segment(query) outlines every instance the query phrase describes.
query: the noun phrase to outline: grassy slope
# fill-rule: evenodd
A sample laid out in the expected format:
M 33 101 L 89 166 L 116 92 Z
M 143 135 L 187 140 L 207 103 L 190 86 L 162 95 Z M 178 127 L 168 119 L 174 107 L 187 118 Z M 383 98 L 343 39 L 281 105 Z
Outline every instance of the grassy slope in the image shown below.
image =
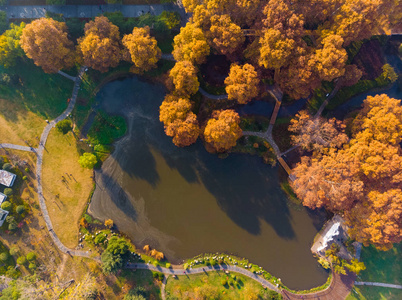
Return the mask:
M 80 150 L 72 133 L 64 135 L 53 129 L 50 134 L 47 142 L 43 160 L 43 190 L 50 217 L 56 232 L 63 243 L 68 247 L 76 247 L 78 240 L 78 225 L 81 215 L 93 186 L 93 182 L 91 178 L 92 170 L 83 169 L 78 162 L 80 154 Z M 62 175 L 67 179 L 68 184 L 62 183 Z M 69 179 L 65 173 L 72 174 L 75 179 Z

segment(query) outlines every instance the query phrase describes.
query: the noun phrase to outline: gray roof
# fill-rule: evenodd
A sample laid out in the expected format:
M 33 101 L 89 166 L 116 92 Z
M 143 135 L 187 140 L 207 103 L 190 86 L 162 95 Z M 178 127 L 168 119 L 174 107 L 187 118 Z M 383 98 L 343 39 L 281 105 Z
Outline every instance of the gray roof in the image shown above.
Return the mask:
M 7 198 L 8 197 L 4 194 L 0 192 L 0 204 L 4 202 L 2 201 L 5 201 Z
M 16 176 L 15 174 L 9 172 L 4 170 L 0 170 L 0 184 L 4 185 L 8 187 L 11 187 L 13 184 L 15 180 Z

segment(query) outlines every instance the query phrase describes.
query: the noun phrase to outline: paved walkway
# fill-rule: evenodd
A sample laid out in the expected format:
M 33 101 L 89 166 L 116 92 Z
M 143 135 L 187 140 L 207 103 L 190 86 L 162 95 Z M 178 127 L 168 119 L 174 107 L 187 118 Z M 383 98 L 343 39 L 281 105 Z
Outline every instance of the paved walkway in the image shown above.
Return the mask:
M 17 150 L 32 152 L 36 153 L 37 149 L 35 148 L 25 146 L 15 145 L 16 144 L 1 143 L 0 146 L 0 148 L 5 148 Z
M 71 98 L 68 106 L 66 110 L 59 116 L 54 120 L 49 123 L 45 128 L 41 136 L 39 146 L 37 149 L 37 158 L 36 175 L 38 183 L 38 195 L 40 207 L 48 230 L 50 235 L 57 246 L 63 253 L 71 255 L 76 256 L 90 257 L 90 253 L 86 251 L 79 251 L 70 249 L 64 246 L 54 231 L 54 229 L 50 218 L 48 212 L 44 196 L 43 197 L 42 176 L 41 178 L 42 173 L 43 153 L 44 153 L 46 142 L 49 134 L 52 128 L 60 121 L 66 118 L 72 111 L 75 105 L 76 100 L 78 93 L 81 81 L 81 77 L 85 71 L 86 67 L 84 66 L 80 69 L 78 77 L 75 78 L 75 82 Z
M 391 284 L 375 282 L 361 282 L 355 281 L 355 285 L 373 286 L 385 287 L 388 288 L 402 289 L 402 285 Z
M 204 96 L 210 99 L 215 100 L 221 100 L 228 99 L 228 95 L 227 94 L 221 95 L 214 95 L 210 94 L 200 87 L 199 88 L 199 92 Z
M 127 268 L 134 269 L 147 269 L 153 271 L 161 272 L 167 275 L 172 275 L 181 276 L 186 275 L 201 274 L 206 272 L 219 271 L 229 271 L 239 273 L 248 277 L 262 284 L 262 285 L 279 293 L 281 293 L 281 290 L 270 282 L 252 272 L 242 268 L 232 265 L 222 265 L 201 267 L 189 269 L 185 270 L 186 269 L 166 268 L 160 267 L 156 267 L 151 264 L 137 263 L 138 264 L 132 263 L 127 264 Z
M 8 18 L 15 19 L 33 19 L 45 17 L 46 12 L 61 14 L 66 18 L 92 18 L 104 13 L 105 12 L 112 12 L 121 11 L 125 17 L 137 17 L 149 12 L 154 15 L 159 15 L 164 11 L 175 11 L 179 12 L 181 16 L 185 15 L 184 9 L 174 4 L 159 4 L 155 5 L 71 5 L 55 6 L 51 5 L 39 6 L 0 6 L 0 10 L 6 11 Z

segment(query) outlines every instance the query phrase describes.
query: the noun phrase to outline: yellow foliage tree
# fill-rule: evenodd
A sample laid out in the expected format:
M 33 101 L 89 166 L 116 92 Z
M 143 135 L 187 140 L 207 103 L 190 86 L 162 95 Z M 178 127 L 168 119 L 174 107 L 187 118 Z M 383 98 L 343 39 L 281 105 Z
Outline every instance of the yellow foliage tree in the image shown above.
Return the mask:
M 168 94 L 165 98 L 160 107 L 160 113 L 159 118 L 162 123 L 167 126 L 175 120 L 185 120 L 185 119 L 190 111 L 192 106 L 190 100 L 183 98 L 179 98 L 175 96 Z
M 36 65 L 41 67 L 47 73 L 54 73 L 63 68 L 70 68 L 74 63 L 74 49 L 73 42 L 68 39 L 67 27 L 65 23 L 56 21 L 50 18 L 42 18 L 33 21 L 24 28 L 20 39 L 20 45 L 25 52 L 28 58 L 32 58 Z
M 263 35 L 259 42 L 261 46 L 260 49 L 260 55 L 259 64 L 267 68 L 278 69 L 285 65 L 289 64 L 289 59 L 293 52 L 293 50 L 296 46 L 296 42 L 292 39 L 289 39 L 283 36 L 279 30 L 270 28 L 265 30 Z
M 251 100 L 258 95 L 258 88 L 259 80 L 256 72 L 253 66 L 249 64 L 245 64 L 241 66 L 233 64 L 230 69 L 229 76 L 225 80 L 226 87 L 226 91 L 230 100 L 236 99 L 239 104 L 245 104 Z
M 245 40 L 243 33 L 240 27 L 234 23 L 232 21 L 229 15 L 213 15 L 210 20 L 211 22 L 210 30 L 208 34 L 208 38 L 212 46 L 221 53 L 225 55 L 230 55 L 239 48 L 239 46 L 243 44 Z
M 235 146 L 237 141 L 242 135 L 242 131 L 239 125 L 240 121 L 239 115 L 233 110 L 223 110 L 219 111 L 213 111 L 212 118 L 208 120 L 207 124 L 204 131 L 204 137 L 206 142 L 213 147 L 214 150 L 218 152 L 222 152 L 226 151 Z
M 197 117 L 193 112 L 189 112 L 184 120 L 178 119 L 175 120 L 165 127 L 165 131 L 167 135 L 173 137 L 173 142 L 176 146 L 181 147 L 188 146 L 195 143 L 200 133 L 200 129 L 198 124 Z
M 199 88 L 199 82 L 197 76 L 197 70 L 191 62 L 187 61 L 178 61 L 175 65 L 170 71 L 169 75 L 172 80 L 175 87 L 175 91 L 174 93 L 182 97 L 188 97 L 193 94 L 197 92 Z
M 177 61 L 189 61 L 195 64 L 200 64 L 204 62 L 207 55 L 209 55 L 210 51 L 207 41 L 202 30 L 192 23 L 187 23 L 185 27 L 182 27 L 179 34 L 174 37 L 174 49 L 172 53 L 174 57 Z
M 85 65 L 101 72 L 106 72 L 111 67 L 116 67 L 119 63 L 122 57 L 122 49 L 120 43 L 120 35 L 118 27 L 112 24 L 105 16 L 95 17 L 95 20 L 88 22 L 85 26 L 85 36 L 78 40 L 78 50 L 81 54 Z
M 149 71 L 150 69 L 155 68 L 157 63 L 161 56 L 161 50 L 157 46 L 157 42 L 155 38 L 150 36 L 150 30 L 148 26 L 141 28 L 134 28 L 132 33 L 124 36 L 122 42 L 123 44 L 129 52 L 131 60 L 134 64 L 134 66 L 131 70 L 135 73 L 141 73 L 145 71 Z

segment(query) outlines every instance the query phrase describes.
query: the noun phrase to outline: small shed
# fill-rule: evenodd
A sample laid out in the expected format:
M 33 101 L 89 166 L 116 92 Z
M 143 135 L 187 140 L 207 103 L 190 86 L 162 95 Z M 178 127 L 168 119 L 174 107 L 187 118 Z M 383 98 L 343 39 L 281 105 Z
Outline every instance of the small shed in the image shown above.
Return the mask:
M 1 184 L 7 187 L 11 187 L 14 183 L 16 178 L 16 175 L 12 173 L 5 170 L 0 170 L 0 184 Z
M 7 216 L 8 216 L 9 212 L 0 208 L 0 226 L 2 226 L 4 222 L 5 221 Z

